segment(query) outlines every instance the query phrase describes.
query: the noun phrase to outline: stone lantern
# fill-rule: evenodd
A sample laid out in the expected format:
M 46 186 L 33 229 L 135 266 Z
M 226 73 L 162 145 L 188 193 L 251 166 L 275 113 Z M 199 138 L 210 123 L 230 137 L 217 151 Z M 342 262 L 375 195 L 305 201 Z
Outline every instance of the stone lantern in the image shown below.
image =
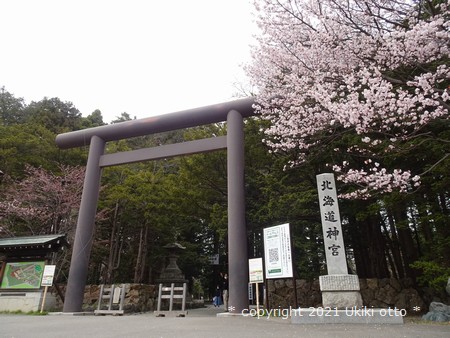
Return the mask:
M 180 269 L 177 264 L 177 260 L 181 251 L 187 249 L 178 243 L 174 242 L 166 245 L 163 247 L 168 250 L 168 257 L 169 261 L 167 266 L 163 269 L 157 282 L 164 284 L 169 284 L 173 283 L 178 284 L 186 283 L 188 282 L 185 278 L 184 274 Z

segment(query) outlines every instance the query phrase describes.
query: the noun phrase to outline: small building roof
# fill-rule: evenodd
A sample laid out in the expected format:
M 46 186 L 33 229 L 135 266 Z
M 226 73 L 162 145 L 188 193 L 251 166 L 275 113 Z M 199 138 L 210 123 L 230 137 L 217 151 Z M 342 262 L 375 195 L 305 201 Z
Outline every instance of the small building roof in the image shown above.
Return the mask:
M 8 257 L 42 256 L 48 253 L 57 251 L 61 248 L 69 245 L 65 234 L 59 234 L 55 235 L 28 236 L 22 237 L 0 238 L 0 254 L 4 254 Z

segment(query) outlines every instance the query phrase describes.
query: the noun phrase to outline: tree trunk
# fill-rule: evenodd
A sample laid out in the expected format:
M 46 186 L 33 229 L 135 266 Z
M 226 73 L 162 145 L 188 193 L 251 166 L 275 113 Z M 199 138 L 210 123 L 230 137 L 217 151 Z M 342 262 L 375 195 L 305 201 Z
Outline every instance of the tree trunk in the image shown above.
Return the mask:
M 386 245 L 381 229 L 380 221 L 377 216 L 370 216 L 367 220 L 369 231 L 367 234 L 369 242 L 369 253 L 373 275 L 372 277 L 381 278 L 389 278 L 389 272 L 386 261 L 385 253 L 385 249 Z
M 359 278 L 369 278 L 370 274 L 368 270 L 369 263 L 368 258 L 368 252 L 366 242 L 366 237 L 364 233 L 361 228 L 362 224 L 358 221 L 354 215 L 348 215 L 349 223 L 353 229 L 349 234 L 350 236 L 349 241 L 350 241 L 354 251 L 354 256 L 357 274 L 358 274 Z M 344 237 L 344 243 L 346 243 L 346 239 Z M 349 243 L 345 244 L 349 246 Z
M 421 195 L 417 201 L 418 215 L 418 219 L 420 223 L 420 232 L 423 238 L 424 242 L 424 248 L 430 248 L 433 242 L 434 237 L 433 230 L 433 226 L 430 224 L 429 215 L 428 216 L 429 210 L 427 200 L 427 196 Z M 430 252 L 424 252 L 425 255 Z
M 390 232 L 386 232 L 387 237 L 391 237 L 392 246 L 392 250 L 393 258 L 396 270 L 399 278 L 405 278 L 405 273 L 400 246 L 394 219 L 391 212 L 387 211 L 387 218 L 389 225 Z
M 106 284 L 110 284 L 112 280 L 112 276 L 114 268 L 115 260 L 115 258 L 117 254 L 117 247 L 118 245 L 116 237 L 118 222 L 119 201 L 117 201 L 115 205 L 114 213 L 112 222 L 112 226 L 110 239 L 109 244 L 109 254 L 107 267 L 106 274 L 104 280 Z
M 138 283 L 140 282 L 139 279 L 141 264 L 143 247 L 143 234 L 144 230 L 143 226 L 140 230 L 140 232 L 138 250 L 135 267 L 134 270 L 134 283 Z
M 376 216 L 369 216 L 363 221 L 359 220 L 353 215 L 348 218 L 351 223 L 356 224 L 356 233 L 354 238 L 352 238 L 355 260 L 358 276 L 361 278 L 386 278 L 389 276 L 389 272 L 385 256 L 385 247 L 386 247 L 379 223 Z
M 415 274 L 414 270 L 409 265 L 418 259 L 417 248 L 415 247 L 411 229 L 409 228 L 408 219 L 403 203 L 397 205 L 393 212 L 396 226 L 403 259 L 406 277 L 410 277 L 415 279 Z
M 143 281 L 146 268 L 146 260 L 148 252 L 148 241 L 149 227 L 146 223 L 145 230 L 143 245 L 142 259 L 140 272 L 139 281 L 141 284 Z
M 381 222 L 385 236 L 386 243 L 385 254 L 389 264 L 391 268 L 390 270 L 395 278 L 399 279 L 400 278 L 399 268 L 397 267 L 396 260 L 396 250 L 397 246 L 389 234 L 390 233 L 387 227 L 385 222 L 386 218 L 382 218 L 385 219 Z M 392 229 L 391 225 L 389 228 Z M 403 271 L 402 268 L 400 271 Z

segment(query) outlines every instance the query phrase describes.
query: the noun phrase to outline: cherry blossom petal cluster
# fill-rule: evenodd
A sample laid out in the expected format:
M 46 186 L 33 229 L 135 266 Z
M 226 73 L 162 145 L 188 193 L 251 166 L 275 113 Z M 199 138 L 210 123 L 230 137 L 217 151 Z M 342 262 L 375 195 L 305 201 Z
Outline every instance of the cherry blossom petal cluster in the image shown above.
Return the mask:
M 384 146 L 383 152 L 395 152 L 398 143 L 412 137 L 434 119 L 449 119 L 450 45 L 449 0 L 439 5 L 431 13 L 419 13 L 423 8 L 413 1 L 377 0 L 255 0 L 261 34 L 257 37 L 258 45 L 253 48 L 253 62 L 245 69 L 258 91 L 256 108 L 262 117 L 271 121 L 271 126 L 267 129 L 265 142 L 275 151 L 297 150 L 299 156 L 291 165 L 297 165 L 306 159 L 306 154 L 310 148 L 321 144 L 324 135 L 340 128 L 353 130 L 361 136 L 360 152 L 367 155 L 376 147 Z M 362 184 L 369 194 L 375 190 L 388 192 L 395 188 L 402 190 L 418 182 L 411 182 L 413 176 L 407 171 L 380 170 L 375 173 L 367 174 L 360 168 L 348 168 L 340 173 L 339 180 Z
M 47 171 L 42 168 L 35 168 L 27 165 L 26 171 L 27 177 L 21 181 L 12 185 L 6 199 L 0 202 L 0 224 L 7 224 L 9 219 L 17 219 L 26 224 L 31 233 L 37 234 L 44 233 L 59 233 L 72 231 L 76 217 L 76 211 L 79 207 L 84 177 L 84 168 L 80 167 L 60 166 L 61 173 L 57 175 Z

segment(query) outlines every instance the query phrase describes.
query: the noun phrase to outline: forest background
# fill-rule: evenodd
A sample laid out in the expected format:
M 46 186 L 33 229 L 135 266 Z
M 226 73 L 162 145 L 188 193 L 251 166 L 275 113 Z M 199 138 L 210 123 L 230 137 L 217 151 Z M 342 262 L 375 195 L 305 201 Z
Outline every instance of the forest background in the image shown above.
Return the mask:
M 395 51 L 393 41 L 406 41 L 417 25 L 431 24 L 435 29 L 435 36 L 446 44 L 433 58 L 414 55 L 416 61 L 412 66 L 405 56 L 403 64 L 390 55 L 390 66 L 380 71 L 372 62 L 366 69 L 360 64 L 333 67 L 332 56 L 326 63 L 314 62 L 313 78 L 308 73 L 313 67 L 306 62 L 319 60 L 314 54 L 313 33 L 321 38 L 320 49 L 329 46 L 341 61 L 339 41 L 347 43 L 351 34 L 367 36 L 367 22 L 360 18 L 380 19 L 383 10 L 376 1 L 366 1 L 367 9 L 338 7 L 352 2 L 328 0 L 312 2 L 322 6 L 308 8 L 318 19 L 308 22 L 295 11 L 302 1 L 260 1 L 260 24 L 266 28 L 254 61 L 248 72 L 258 90 L 259 116 L 245 121 L 245 166 L 246 218 L 250 258 L 262 256 L 262 228 L 290 222 L 293 240 L 295 271 L 298 278 L 311 279 L 327 273 L 326 269 L 316 183 L 316 174 L 334 171 L 338 176 L 337 184 L 341 194 L 340 209 L 349 268 L 361 278 L 409 278 L 416 284 L 442 292 L 450 274 L 449 124 L 448 111 L 448 41 L 436 34 L 449 31 L 447 1 L 424 1 L 409 8 L 417 20 L 406 23 L 401 15 L 389 21 L 385 17 L 370 29 L 396 37 L 388 42 Z M 221 273 L 227 269 L 227 187 L 225 150 L 212 153 L 114 167 L 104 169 L 87 283 L 154 283 L 165 264 L 165 245 L 175 241 L 186 247 L 178 262 L 190 283 L 194 296 L 207 295 Z M 29 104 L 2 88 L 0 92 L 0 237 L 65 233 L 73 244 L 88 147 L 60 151 L 55 144 L 55 136 L 60 133 L 104 125 L 102 114 L 97 110 L 83 118 L 73 103 L 50 97 Z M 226 123 L 205 126 L 107 143 L 107 153 L 226 135 Z M 343 119 L 342 113 L 354 106 L 375 121 L 370 131 Z M 69 248 L 53 258 L 58 267 L 56 279 L 58 283 L 66 283 L 71 254 Z M 335 24 L 352 29 L 340 39 L 326 39 L 320 28 L 337 33 Z M 380 188 L 371 184 L 368 172 L 378 179 L 386 176 L 392 181 Z M 384 63 L 372 49 L 366 60 L 359 49 L 359 60 Z M 279 34 L 281 27 L 289 32 L 303 25 L 302 34 Z M 381 104 L 387 90 L 395 93 L 389 104 Z M 118 123 L 132 119 L 126 112 L 110 123 Z M 397 14 L 408 12 L 394 1 L 385 1 L 394 6 Z M 308 41 L 283 41 L 294 36 L 309 36 Z M 210 265 L 210 257 L 219 253 L 220 265 Z M 335 14 L 331 21 L 326 9 L 328 5 Z M 373 45 L 384 51 L 383 39 Z M 409 109 L 403 104 L 411 98 L 415 99 Z M 277 50 L 289 53 L 273 55 L 274 45 Z M 366 107 L 370 104 L 377 106 L 376 113 Z M 354 38 L 360 45 L 366 41 Z M 394 113 L 387 111 L 394 104 Z M 399 184 L 390 184 L 398 177 Z M 326 96 L 327 89 L 335 94 Z

